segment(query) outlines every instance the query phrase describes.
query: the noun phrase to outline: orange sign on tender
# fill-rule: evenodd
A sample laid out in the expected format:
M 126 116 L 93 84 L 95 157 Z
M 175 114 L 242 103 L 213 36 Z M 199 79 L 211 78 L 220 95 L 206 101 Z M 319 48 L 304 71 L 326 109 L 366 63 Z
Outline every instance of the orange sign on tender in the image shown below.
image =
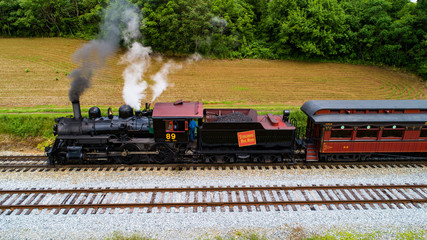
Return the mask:
M 241 132 L 237 133 L 238 137 L 238 141 L 239 147 L 249 146 L 252 145 L 256 145 L 256 141 L 255 130 L 253 130 L 251 131 Z

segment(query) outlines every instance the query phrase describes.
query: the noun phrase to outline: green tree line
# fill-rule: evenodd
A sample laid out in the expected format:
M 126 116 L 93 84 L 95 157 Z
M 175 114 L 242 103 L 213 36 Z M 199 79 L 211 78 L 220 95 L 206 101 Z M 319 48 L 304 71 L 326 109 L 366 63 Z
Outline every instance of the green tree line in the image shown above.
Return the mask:
M 420 0 L 416 3 L 405 0 L 130 0 L 141 8 L 141 30 L 144 36 L 142 40 L 144 44 L 152 47 L 155 51 L 170 54 L 190 54 L 196 52 L 209 56 L 223 58 L 246 58 L 324 60 L 383 64 L 411 69 L 427 80 L 427 0 Z M 89 39 L 97 37 L 99 23 L 102 19 L 103 8 L 108 4 L 109 0 L 1 0 L 0 5 L 0 32 L 1 36 L 24 37 L 75 37 Z

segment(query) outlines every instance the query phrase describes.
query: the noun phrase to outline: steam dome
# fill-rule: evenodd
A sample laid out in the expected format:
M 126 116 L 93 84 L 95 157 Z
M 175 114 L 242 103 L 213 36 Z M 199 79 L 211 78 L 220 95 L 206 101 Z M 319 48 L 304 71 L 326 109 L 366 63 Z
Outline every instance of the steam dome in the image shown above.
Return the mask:
M 97 118 L 101 117 L 101 112 L 99 108 L 95 106 L 93 108 L 92 106 L 89 110 L 89 118 L 94 119 L 92 118 Z
M 119 117 L 122 118 L 128 118 L 132 116 L 133 116 L 133 108 L 128 105 L 122 105 L 119 109 Z

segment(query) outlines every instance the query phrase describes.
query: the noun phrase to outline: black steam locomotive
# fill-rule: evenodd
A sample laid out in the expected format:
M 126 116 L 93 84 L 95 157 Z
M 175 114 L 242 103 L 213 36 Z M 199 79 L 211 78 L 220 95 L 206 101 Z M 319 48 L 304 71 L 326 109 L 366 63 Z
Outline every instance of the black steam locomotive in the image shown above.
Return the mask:
M 89 111 L 89 118 L 82 118 L 78 101 L 73 103 L 74 118 L 58 118 L 54 127 L 54 133 L 57 137 L 52 147 L 46 149 L 50 164 L 61 164 L 79 162 L 104 161 L 127 164 L 140 163 L 210 162 L 263 161 L 270 159 L 280 161 L 285 158 L 293 159 L 295 128 L 288 119 L 289 111 L 285 111 L 282 117 L 272 115 L 260 116 L 252 109 L 203 109 L 203 104 L 199 102 L 188 102 L 178 101 L 173 103 L 157 103 L 151 111 L 149 105 L 143 110 L 134 112 L 130 106 L 124 105 L 119 108 L 119 116 L 114 116 L 109 108 L 108 117 L 102 117 L 99 107 L 92 107 Z M 198 123 L 196 139 L 192 142 L 190 137 L 191 131 L 189 124 L 192 120 Z
M 45 149 L 50 164 L 60 164 L 104 161 L 124 164 L 145 163 L 200 163 L 265 162 L 295 161 L 295 153 L 302 154 L 306 161 L 324 161 L 403 160 L 407 159 L 427 160 L 427 100 L 352 100 L 348 101 L 308 101 L 300 108 L 307 116 L 307 127 L 303 134 L 294 120 L 289 118 L 290 111 L 284 109 L 282 117 L 272 114 L 258 115 L 254 109 L 204 109 L 202 102 L 189 102 L 179 101 L 172 103 L 156 103 L 152 110 L 148 104 L 143 111 L 135 111 L 126 104 L 120 107 L 118 116 L 114 116 L 109 108 L 107 117 L 102 117 L 99 107 L 92 107 L 89 111 L 89 118 L 82 118 L 79 102 L 73 102 L 74 118 L 57 118 L 54 132 L 57 136 L 53 146 Z M 192 142 L 192 131 L 197 132 L 196 137 Z M 192 129 L 195 121 L 198 126 Z

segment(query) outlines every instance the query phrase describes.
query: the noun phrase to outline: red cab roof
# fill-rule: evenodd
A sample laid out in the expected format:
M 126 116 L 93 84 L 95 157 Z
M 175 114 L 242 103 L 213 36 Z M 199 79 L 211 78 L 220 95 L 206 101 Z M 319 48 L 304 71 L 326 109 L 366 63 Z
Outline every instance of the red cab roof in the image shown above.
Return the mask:
M 152 117 L 155 118 L 203 118 L 203 103 L 199 102 L 185 102 L 180 100 L 173 103 L 169 102 L 163 103 L 157 103 L 155 104 Z

